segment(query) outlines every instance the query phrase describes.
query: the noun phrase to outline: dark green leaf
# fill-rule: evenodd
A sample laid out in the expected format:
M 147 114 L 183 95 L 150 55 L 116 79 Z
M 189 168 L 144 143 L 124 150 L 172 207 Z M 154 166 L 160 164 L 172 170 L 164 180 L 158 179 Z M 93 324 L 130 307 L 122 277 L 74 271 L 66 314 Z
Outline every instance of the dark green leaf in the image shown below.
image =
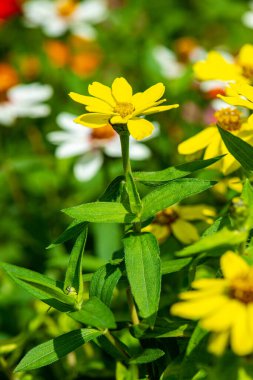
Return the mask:
M 42 301 L 51 306 L 61 311 L 68 311 L 73 310 L 73 308 L 75 301 L 73 298 L 63 293 L 63 283 L 56 281 L 36 272 L 23 268 L 13 265 L 4 263 L 0 263 L 0 265 L 13 280 L 31 294 Z
M 72 331 L 56 338 L 43 343 L 32 349 L 28 352 L 20 362 L 16 368 L 14 372 L 22 371 L 26 371 L 42 367 L 50 364 L 54 362 L 68 354 L 84 344 L 96 338 L 102 334 L 102 332 L 92 329 L 81 329 Z
M 198 170 L 202 169 L 211 165 L 221 159 L 224 156 L 218 156 L 213 158 L 205 160 L 198 160 L 187 163 L 182 164 L 174 167 L 170 167 L 161 171 L 153 172 L 134 172 L 134 179 L 138 181 L 142 182 L 146 184 L 153 185 L 161 184 L 165 182 L 184 177 Z
M 130 284 L 131 290 L 142 317 L 147 318 L 151 316 L 157 312 L 159 303 L 161 286 L 161 264 L 159 254 L 159 248 L 155 237 L 149 233 L 144 233 L 142 234 L 133 234 L 123 239 L 125 255 L 125 262 L 127 274 Z
M 68 313 L 70 317 L 79 322 L 99 328 L 115 328 L 116 326 L 113 314 L 109 308 L 100 300 L 96 297 L 91 297 L 87 302 L 83 304 L 81 309 L 77 311 Z
M 252 171 L 253 169 L 253 147 L 249 144 L 243 140 L 229 132 L 218 126 L 218 129 L 223 140 L 228 150 L 234 157 L 242 166 L 246 171 Z
M 164 185 L 157 188 L 151 192 L 143 198 L 143 203 L 142 222 L 154 215 L 158 212 L 180 201 L 185 198 L 199 193 L 209 188 L 215 184 L 215 182 L 206 180 L 196 179 L 177 179 L 179 180 L 172 181 Z
M 49 249 L 50 249 L 69 240 L 76 238 L 81 232 L 84 228 L 86 224 L 85 222 L 81 222 L 78 220 L 74 220 L 60 236 L 51 244 L 46 248 Z
M 131 212 L 135 214 L 139 215 L 142 209 L 142 203 L 138 192 L 133 178 L 131 173 L 127 173 L 126 178 L 126 189 L 128 196 L 130 208 Z
M 146 348 L 142 353 L 135 357 L 130 360 L 129 363 L 134 364 L 143 364 L 152 362 L 156 360 L 165 355 L 164 351 L 161 350 L 157 348 L 153 349 L 149 348 Z
M 84 249 L 87 237 L 88 228 L 85 225 L 84 229 L 78 237 L 75 243 L 71 253 L 66 273 L 65 277 L 64 286 L 64 291 L 68 293 L 68 289 L 72 291 L 74 290 L 77 294 L 77 298 L 80 302 L 82 298 L 83 289 L 82 266 L 83 257 Z
M 122 272 L 119 265 L 113 265 L 109 263 L 97 270 L 94 274 L 91 281 L 90 286 L 89 293 L 90 291 L 90 297 L 96 296 L 103 302 L 107 305 L 110 306 L 113 294 L 114 289 L 122 275 Z
M 70 208 L 62 210 L 63 212 L 72 217 L 81 221 L 91 222 L 112 223 L 131 223 L 137 221 L 136 215 L 129 213 L 126 209 L 121 203 L 101 202 L 96 202 L 94 203 L 88 203 Z
M 100 202 L 118 202 L 120 199 L 122 184 L 126 183 L 125 182 L 125 180 L 124 176 L 118 176 L 111 182 L 103 194 L 99 199 Z

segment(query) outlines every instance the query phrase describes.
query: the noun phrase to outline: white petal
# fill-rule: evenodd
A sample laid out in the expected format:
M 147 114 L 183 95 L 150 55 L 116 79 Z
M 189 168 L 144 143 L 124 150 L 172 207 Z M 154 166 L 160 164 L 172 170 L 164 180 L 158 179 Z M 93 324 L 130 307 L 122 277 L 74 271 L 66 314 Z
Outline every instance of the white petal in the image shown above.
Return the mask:
M 59 17 L 55 17 L 55 19 L 49 19 L 47 23 L 46 21 L 43 25 L 43 30 L 46 35 L 50 37 L 57 37 L 61 36 L 67 31 L 69 27 L 69 23 L 68 21 L 64 19 Z
M 207 54 L 207 52 L 201 47 L 197 47 L 193 49 L 189 56 L 189 61 L 193 63 L 197 62 L 206 58 Z
M 253 12 L 249 11 L 250 12 L 246 12 L 242 17 L 242 21 L 244 25 L 250 28 L 253 28 Z
M 121 148 L 120 139 L 118 135 L 116 136 L 105 144 L 104 149 L 105 152 L 108 156 L 113 157 L 121 157 Z
M 89 1 L 81 2 L 74 12 L 72 16 L 72 18 L 76 21 L 84 21 L 94 23 L 98 23 L 104 20 L 107 14 L 107 9 L 104 1 L 102 0 L 91 0 Z
M 16 115 L 15 111 L 12 106 L 11 104 L 6 102 L 0 105 L 0 124 L 7 126 L 9 126 L 14 123 L 15 120 L 17 116 Z
M 71 135 L 76 135 L 87 136 L 91 134 L 91 130 L 82 126 L 79 125 L 73 121 L 77 116 L 73 114 L 65 112 L 63 112 L 59 114 L 56 119 L 57 124 L 63 129 L 71 133 Z
M 36 0 L 32 1 L 28 1 L 24 2 L 23 7 L 24 16 L 31 22 L 35 24 L 36 25 L 43 25 L 48 18 L 51 18 L 53 14 L 54 15 L 55 15 L 56 9 L 56 4 L 51 1 L 45 0 Z
M 18 105 L 23 104 L 28 104 L 32 105 L 32 104 L 44 101 L 48 99 L 52 96 L 53 92 L 53 88 L 49 85 L 45 85 L 37 83 L 33 83 L 31 84 L 23 84 L 12 87 L 8 92 L 7 95 L 11 102 L 18 104 Z
M 145 145 L 140 143 L 130 144 L 130 151 L 129 149 L 130 158 L 134 160 L 144 160 L 150 158 L 151 154 L 151 152 L 149 148 Z
M 234 109 L 237 107 L 230 105 L 229 105 L 221 99 L 217 98 L 213 100 L 212 99 L 211 104 L 212 108 L 216 111 L 226 108 L 230 108 Z
M 206 92 L 210 91 L 214 89 L 225 89 L 226 85 L 227 85 L 226 82 L 218 80 L 208 80 L 200 83 L 199 88 L 200 86 L 201 91 Z
M 175 54 L 170 50 L 165 47 L 166 46 L 159 45 L 154 48 L 152 52 L 154 58 L 159 65 L 163 76 L 167 77 L 168 78 L 176 78 L 181 77 L 185 69 L 183 65 L 178 62 Z
M 97 34 L 95 28 L 87 24 L 77 23 L 73 25 L 72 24 L 71 30 L 74 35 L 90 40 L 96 39 L 95 38 Z
M 20 117 L 25 117 L 34 118 L 45 117 L 49 115 L 51 111 L 50 107 L 47 105 L 41 104 L 37 104 L 33 105 L 25 104 L 19 103 L 21 104 L 15 103 L 17 104 L 13 104 L 13 109 L 17 116 Z
M 71 137 L 71 134 L 63 131 L 55 131 L 47 134 L 47 139 L 53 144 L 57 145 L 63 143 L 68 142 Z
M 94 177 L 103 164 L 103 158 L 102 154 L 98 151 L 94 151 L 87 154 L 80 159 L 78 161 L 75 165 L 74 168 L 74 173 L 76 177 L 79 181 L 87 181 Z
M 67 158 L 72 157 L 86 153 L 90 148 L 90 144 L 86 141 L 82 141 L 70 140 L 67 142 L 62 144 L 56 149 L 55 154 L 57 158 Z

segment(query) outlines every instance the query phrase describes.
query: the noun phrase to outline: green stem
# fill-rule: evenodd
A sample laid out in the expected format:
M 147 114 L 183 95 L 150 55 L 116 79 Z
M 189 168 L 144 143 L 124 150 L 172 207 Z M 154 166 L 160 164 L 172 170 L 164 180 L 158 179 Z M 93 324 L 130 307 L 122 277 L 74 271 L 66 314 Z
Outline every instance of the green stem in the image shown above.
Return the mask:
M 131 291 L 130 287 L 126 289 L 127 295 L 127 297 L 129 309 L 131 317 L 131 318 L 133 325 L 138 325 L 140 323 L 139 319 L 135 305 Z
M 130 160 L 129 157 L 129 133 L 126 131 L 120 133 L 120 138 L 122 154 L 123 166 L 125 177 L 129 172 L 130 174 L 132 173 Z
M 116 349 L 125 360 L 128 360 L 129 358 L 129 356 L 127 352 L 123 349 L 119 343 L 115 338 L 110 332 L 108 329 L 104 334 L 104 335 L 108 340 Z

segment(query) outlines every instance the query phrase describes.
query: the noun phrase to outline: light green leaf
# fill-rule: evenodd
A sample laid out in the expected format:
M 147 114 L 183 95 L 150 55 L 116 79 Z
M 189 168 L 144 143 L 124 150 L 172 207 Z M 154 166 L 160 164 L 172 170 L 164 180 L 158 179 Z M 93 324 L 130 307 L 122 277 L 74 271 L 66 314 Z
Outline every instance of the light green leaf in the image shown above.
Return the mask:
M 102 334 L 102 332 L 92 329 L 78 329 L 80 330 L 75 330 L 50 340 L 35 347 L 28 352 L 20 362 L 16 368 L 14 372 L 22 371 L 26 371 L 42 367 L 50 364 L 54 362 L 68 354 L 84 344 L 96 338 Z
M 223 229 L 214 234 L 206 236 L 200 239 L 200 240 L 193 244 L 176 253 L 177 256 L 182 257 L 204 252 L 215 248 L 226 247 L 233 247 L 243 242 L 247 239 L 247 231 L 230 230 L 224 227 Z
M 69 287 L 71 292 L 74 290 L 77 294 L 77 298 L 79 302 L 82 300 L 83 290 L 82 266 L 84 249 L 87 237 L 88 228 L 85 226 L 83 231 L 78 237 L 71 252 L 69 261 L 65 277 L 64 286 L 64 292 L 68 292 Z
M 153 216 L 158 212 L 176 203 L 189 196 L 197 194 L 209 188 L 215 184 L 215 182 L 206 180 L 196 179 L 180 179 L 172 181 L 168 183 L 155 189 L 143 198 L 143 210 L 141 219 L 144 221 Z
M 126 178 L 126 190 L 128 195 L 130 208 L 131 212 L 135 214 L 139 215 L 142 209 L 142 203 L 137 189 L 132 175 L 131 173 L 127 173 Z
M 129 363 L 134 364 L 143 364 L 152 362 L 156 360 L 165 355 L 165 352 L 160 349 L 156 348 L 152 349 L 153 348 L 146 348 L 142 353 L 135 357 L 130 360 Z
M 182 259 L 170 260 L 162 261 L 162 275 L 163 275 L 176 272 L 179 271 L 188 265 L 189 265 L 192 260 L 192 258 L 184 258 L 186 259 Z
M 123 242 L 125 254 L 125 262 L 128 279 L 130 283 L 132 293 L 139 310 L 141 317 L 148 318 L 157 312 L 159 303 L 161 287 L 161 266 L 158 243 L 153 235 L 149 233 L 144 233 L 142 234 L 133 234 L 123 239 Z
M 221 159 L 224 156 L 218 156 L 213 158 L 205 160 L 198 160 L 187 163 L 182 164 L 174 167 L 170 167 L 161 171 L 151 172 L 134 172 L 134 179 L 149 185 L 158 185 L 163 183 L 169 181 L 184 177 L 198 170 L 202 169 L 211 165 Z
M 139 220 L 137 218 L 134 214 L 129 213 L 127 209 L 121 203 L 101 202 L 97 202 L 93 203 L 88 203 L 70 208 L 62 210 L 66 214 L 80 221 L 92 222 L 111 223 L 132 223 Z
M 56 281 L 36 272 L 20 267 L 13 265 L 5 263 L 0 263 L 0 267 L 2 267 L 9 276 L 18 284 L 34 296 L 49 305 L 61 311 L 68 311 L 73 310 L 75 302 L 73 298 L 63 293 L 63 283 Z
M 94 274 L 91 281 L 90 286 L 89 293 L 90 291 L 90 297 L 96 296 L 97 297 L 108 306 L 110 306 L 113 294 L 114 289 L 122 275 L 122 272 L 119 265 L 113 265 L 109 263 L 97 270 Z
M 70 317 L 79 322 L 99 328 L 115 328 L 116 326 L 114 316 L 110 309 L 100 300 L 96 297 L 91 297 L 87 302 L 83 304 L 81 309 L 77 311 L 68 313 Z
M 245 203 L 248 208 L 248 212 L 247 225 L 249 229 L 253 228 L 253 188 L 250 183 L 248 179 L 246 179 L 243 189 L 242 194 L 242 196 L 241 196 Z
M 240 138 L 238 137 L 218 126 L 218 129 L 223 140 L 228 150 L 234 157 L 242 166 L 246 171 L 252 171 L 253 169 L 253 147 L 249 144 Z

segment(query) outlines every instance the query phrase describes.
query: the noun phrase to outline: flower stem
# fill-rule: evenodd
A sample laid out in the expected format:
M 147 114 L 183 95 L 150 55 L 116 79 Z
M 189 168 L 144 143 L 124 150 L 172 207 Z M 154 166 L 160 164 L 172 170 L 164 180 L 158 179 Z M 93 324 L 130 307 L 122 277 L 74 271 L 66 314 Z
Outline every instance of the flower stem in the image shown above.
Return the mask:
M 131 318 L 133 325 L 138 325 L 140 323 L 136 308 L 134 302 L 132 294 L 130 287 L 126 289 L 127 297 Z
M 107 330 L 106 331 L 104 334 L 104 335 L 108 340 L 116 349 L 124 359 L 128 360 L 129 358 L 129 356 L 127 352 L 123 349 L 119 343 L 115 338 L 110 332 L 111 331 Z
M 123 166 L 125 177 L 128 173 L 132 173 L 130 160 L 129 157 L 129 132 L 127 131 L 125 131 L 120 133 L 120 138 L 122 154 Z

